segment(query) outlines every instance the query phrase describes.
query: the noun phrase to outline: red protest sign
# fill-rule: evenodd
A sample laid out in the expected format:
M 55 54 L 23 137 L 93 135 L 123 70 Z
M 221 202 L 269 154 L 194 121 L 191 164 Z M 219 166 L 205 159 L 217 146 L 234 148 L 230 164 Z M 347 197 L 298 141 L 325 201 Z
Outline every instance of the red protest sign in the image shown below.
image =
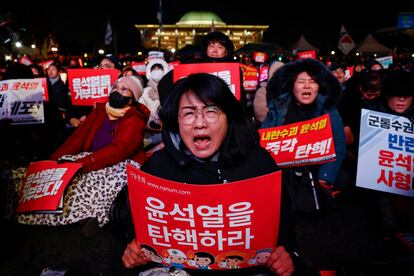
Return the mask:
M 146 74 L 146 63 L 144 62 L 133 62 L 132 61 L 131 66 L 138 74 L 138 75 L 142 75 L 145 76 Z
M 309 58 L 316 59 L 316 51 L 314 50 L 310 50 L 308 51 L 302 51 L 297 53 L 297 57 L 298 59 Z
M 193 64 L 180 64 L 174 69 L 173 74 L 173 78 L 174 82 L 182 78 L 194 73 L 209 73 L 219 77 L 225 81 L 237 99 L 240 100 L 241 96 L 240 77 L 240 67 L 239 63 L 195 63 Z
M 71 95 L 72 105 L 90 106 L 98 102 L 106 102 L 110 92 L 112 84 L 118 79 L 119 71 L 116 69 L 68 69 L 68 76 L 69 86 Z
M 54 63 L 54 62 L 53 58 L 52 60 L 42 61 L 44 62 L 39 62 L 38 65 L 42 67 L 44 71 L 46 71 L 50 65 Z
M 257 90 L 257 88 L 259 81 L 258 77 L 259 75 L 258 69 L 253 65 L 250 65 L 240 64 L 240 68 L 242 69 L 243 77 L 243 86 L 246 92 L 253 92 Z
M 177 267 L 188 268 L 221 269 L 239 268 L 263 264 L 264 255 L 268 256 L 276 245 L 279 226 L 281 187 L 281 171 L 262 176 L 232 183 L 208 185 L 196 185 L 179 183 L 159 178 L 145 173 L 131 166 L 127 166 L 129 196 L 136 237 L 144 251 L 153 251 L 147 255 L 149 260 Z M 199 263 L 196 256 L 209 256 L 207 263 Z M 238 256 L 236 261 L 230 260 L 231 256 Z
M 172 70 L 173 70 L 180 64 L 181 64 L 179 60 L 175 60 L 173 61 L 168 63 L 168 67 L 169 71 Z
M 57 209 L 63 195 L 63 193 L 67 185 L 76 172 L 82 165 L 78 163 L 64 163 L 60 164 L 54 161 L 40 161 L 31 163 L 28 169 L 19 194 L 19 201 L 17 209 L 17 213 L 33 211 L 52 211 Z
M 42 93 L 43 101 L 49 101 L 48 93 L 47 80 L 46 78 L 38 78 L 41 79 L 42 89 Z
M 278 165 L 284 167 L 307 164 L 315 164 L 333 161 L 336 157 L 331 126 L 329 115 L 326 114 L 317 118 L 292 124 L 285 125 L 271 128 L 259 129 L 260 139 L 261 146 L 267 150 L 272 156 Z
M 30 59 L 30 58 L 25 55 L 26 56 L 24 56 L 19 59 L 19 63 L 28 66 L 32 65 L 33 63 Z
M 263 52 L 254 52 L 253 54 L 253 58 L 255 62 L 262 63 L 264 63 L 267 59 L 267 54 Z

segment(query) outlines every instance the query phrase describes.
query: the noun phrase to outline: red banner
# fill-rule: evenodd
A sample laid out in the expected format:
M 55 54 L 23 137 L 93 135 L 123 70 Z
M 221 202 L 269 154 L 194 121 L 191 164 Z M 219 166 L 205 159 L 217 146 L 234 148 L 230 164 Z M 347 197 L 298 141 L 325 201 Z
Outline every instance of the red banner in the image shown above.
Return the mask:
M 269 152 L 279 166 L 284 167 L 307 164 L 314 164 L 323 163 L 335 160 L 336 155 L 334 145 L 329 114 L 324 115 L 314 119 L 277 127 L 263 129 L 259 129 L 260 139 L 261 146 Z
M 145 76 L 146 74 L 146 63 L 144 62 L 133 62 L 132 61 L 131 66 L 138 74 L 138 75 L 142 75 Z
M 225 81 L 228 85 L 230 89 L 239 101 L 241 97 L 240 76 L 240 67 L 239 63 L 195 63 L 193 64 L 180 64 L 174 69 L 173 74 L 173 78 L 174 82 L 182 78 L 194 73 L 209 73 L 219 77 Z
M 25 55 L 26 56 L 24 56 L 19 59 L 19 63 L 28 66 L 32 65 L 33 63 L 30 59 L 30 58 Z
M 168 67 L 169 71 L 173 70 L 180 64 L 181 64 L 179 60 L 175 60 L 173 61 L 168 63 Z
M 316 59 L 316 52 L 315 50 L 312 50 L 308 51 L 302 51 L 297 53 L 297 58 L 300 59 L 305 58 L 309 58 Z
M 54 63 L 54 60 L 46 60 L 48 61 L 39 62 L 38 65 L 42 67 L 44 71 L 46 71 L 50 65 Z
M 48 94 L 47 79 L 45 78 L 38 78 L 41 79 L 42 85 L 42 93 L 43 101 L 46 101 L 46 103 L 49 99 Z
M 264 64 L 260 67 L 259 74 L 259 82 L 265 81 L 269 79 L 268 78 L 269 65 L 265 64 Z
M 267 54 L 263 52 L 254 52 L 253 54 L 253 58 L 255 62 L 262 63 L 264 63 L 267 59 Z
M 203 185 L 196 185 L 179 183 L 159 178 L 145 173 L 131 166 L 127 166 L 129 197 L 137 241 L 141 242 L 141 247 L 149 260 L 181 268 L 218 269 L 239 268 L 263 264 L 276 245 L 279 226 L 281 187 L 281 171 L 263 176 L 225 184 Z
M 76 172 L 82 165 L 78 163 L 64 163 L 60 164 L 54 161 L 40 161 L 31 163 L 28 169 L 19 194 L 19 201 L 17 209 L 18 213 L 22 212 L 37 211 L 52 211 L 56 210 L 63 196 L 63 193 L 66 187 Z
M 243 86 L 246 92 L 253 92 L 257 90 L 258 82 L 259 82 L 258 78 L 259 72 L 258 74 L 258 69 L 253 65 L 240 64 L 240 67 L 242 71 L 243 75 Z
M 73 105 L 88 106 L 94 105 L 97 102 L 106 102 L 110 92 L 112 84 L 118 79 L 119 73 L 118 69 L 68 69 L 68 77 L 72 103 Z

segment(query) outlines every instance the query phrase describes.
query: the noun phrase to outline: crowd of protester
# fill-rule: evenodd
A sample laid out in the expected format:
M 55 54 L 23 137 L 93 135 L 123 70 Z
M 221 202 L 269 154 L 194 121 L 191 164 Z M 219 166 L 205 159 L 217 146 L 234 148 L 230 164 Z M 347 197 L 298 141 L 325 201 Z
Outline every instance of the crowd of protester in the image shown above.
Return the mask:
M 82 224 L 82 236 L 92 237 L 105 225 L 111 223 L 110 210 L 117 196 L 126 185 L 126 165 L 130 164 L 158 177 L 185 183 L 226 183 L 258 176 L 280 169 L 266 152 L 259 146 L 257 130 L 309 120 L 325 114 L 330 115 L 336 156 L 335 161 L 317 165 L 303 165 L 283 169 L 283 200 L 280 240 L 266 263 L 269 269 L 240 271 L 236 275 L 315 275 L 324 270 L 338 271 L 368 265 L 375 261 L 384 262 L 397 256 L 413 254 L 401 242 L 400 249 L 389 250 L 389 241 L 396 243 L 396 233 L 406 232 L 414 233 L 414 200 L 402 196 L 356 187 L 361 108 L 407 117 L 413 124 L 414 116 L 414 60 L 400 60 L 397 56 L 387 69 L 373 57 L 335 57 L 312 59 L 297 59 L 293 56 L 279 58 L 275 53 L 257 62 L 249 52 L 235 56 L 233 43 L 221 32 L 211 32 L 202 39 L 202 54 L 189 61 L 187 57 L 182 63 L 240 62 L 255 69 L 257 80 L 253 89 L 244 87 L 243 72 L 241 68 L 241 99 L 237 102 L 223 80 L 207 74 L 194 74 L 175 83 L 168 63 L 175 61 L 166 56 L 148 59 L 145 71 L 137 72 L 129 62 L 110 54 L 98 57 L 92 67 L 99 69 L 118 69 L 119 78 L 112 86 L 107 102 L 84 107 L 71 104 L 69 85 L 64 77 L 67 69 L 84 67 L 77 59 L 55 60 L 45 68 L 35 65 L 27 66 L 17 62 L 9 64 L 1 76 L 1 80 L 46 77 L 49 99 L 44 105 L 45 123 L 38 125 L 12 125 L 9 120 L 0 120 L 1 140 L 4 149 L 0 159 L 1 179 L 1 220 L 20 224 L 59 226 L 76 223 Z M 15 214 L 17 181 L 23 181 L 27 166 L 32 162 L 41 160 L 69 160 L 83 165 L 80 177 L 74 179 L 64 203 L 70 212 L 62 214 Z M 130 228 L 124 231 L 114 224 L 119 239 L 126 244 L 121 258 L 125 267 L 137 271 L 152 270 Z M 203 137 L 194 138 L 190 124 L 207 129 Z M 195 140 L 202 144 L 207 138 L 213 146 L 208 152 L 201 150 Z M 319 199 L 315 201 L 311 190 L 307 189 L 315 184 Z M 221 168 L 219 175 L 211 174 L 215 167 Z M 112 175 L 110 181 L 102 181 L 102 176 Z M 194 109 L 183 111 L 187 107 L 194 105 Z M 131 227 L 131 223 L 124 223 L 125 228 Z M 199 275 L 192 270 L 189 275 Z

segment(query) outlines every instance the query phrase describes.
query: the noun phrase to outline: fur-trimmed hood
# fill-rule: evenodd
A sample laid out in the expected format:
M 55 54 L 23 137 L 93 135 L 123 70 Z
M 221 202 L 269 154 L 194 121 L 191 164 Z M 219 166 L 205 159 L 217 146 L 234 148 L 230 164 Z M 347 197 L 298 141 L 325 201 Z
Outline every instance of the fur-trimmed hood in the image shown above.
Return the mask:
M 293 97 L 293 89 L 294 83 L 298 75 L 303 72 L 307 72 L 319 85 L 319 91 L 317 101 L 322 104 L 324 109 L 329 109 L 335 106 L 339 98 L 341 91 L 341 86 L 338 80 L 332 74 L 324 64 L 314 59 L 302 59 L 290 62 L 281 67 L 269 81 L 266 89 L 268 102 L 275 99 L 277 102 L 290 99 Z
M 167 62 L 163 59 L 161 59 L 157 58 L 159 59 L 154 59 L 149 62 L 146 67 L 146 76 L 148 80 L 151 80 L 151 70 L 152 66 L 156 64 L 160 64 L 163 67 L 164 75 L 168 73 L 169 72 L 169 68 Z

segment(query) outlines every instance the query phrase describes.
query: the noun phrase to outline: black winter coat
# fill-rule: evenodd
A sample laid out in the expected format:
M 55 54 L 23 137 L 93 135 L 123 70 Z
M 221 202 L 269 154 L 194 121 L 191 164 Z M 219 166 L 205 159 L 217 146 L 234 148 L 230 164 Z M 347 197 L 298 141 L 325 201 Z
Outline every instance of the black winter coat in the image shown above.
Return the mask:
M 141 167 L 142 170 L 158 177 L 178 182 L 196 184 L 213 184 L 231 182 L 255 177 L 276 171 L 277 167 L 274 161 L 267 151 L 260 147 L 252 149 L 249 156 L 245 162 L 239 166 L 235 167 L 227 167 L 221 164 L 220 159 L 217 161 L 201 161 L 197 160 L 174 147 L 172 143 L 164 139 L 165 148 L 159 151 L 154 153 L 152 157 Z
M 260 146 L 253 148 L 245 161 L 240 166 L 226 167 L 220 162 L 220 158 L 216 161 L 204 161 L 196 160 L 184 151 L 177 148 L 178 143 L 173 143 L 173 135 L 169 135 L 163 132 L 165 148 L 154 153 L 150 159 L 141 167 L 141 170 L 158 177 L 178 182 L 194 184 L 209 184 L 226 183 L 255 177 L 267 174 L 275 171 L 278 169 L 274 161 L 268 152 Z M 289 231 L 287 219 L 287 210 L 282 190 L 281 217 L 278 240 L 278 245 L 283 245 L 294 259 L 295 244 L 293 234 Z M 219 271 L 215 270 L 189 270 L 190 275 L 255 275 L 258 273 L 268 273 L 268 275 L 274 275 L 264 267 L 253 267 L 243 269 Z

